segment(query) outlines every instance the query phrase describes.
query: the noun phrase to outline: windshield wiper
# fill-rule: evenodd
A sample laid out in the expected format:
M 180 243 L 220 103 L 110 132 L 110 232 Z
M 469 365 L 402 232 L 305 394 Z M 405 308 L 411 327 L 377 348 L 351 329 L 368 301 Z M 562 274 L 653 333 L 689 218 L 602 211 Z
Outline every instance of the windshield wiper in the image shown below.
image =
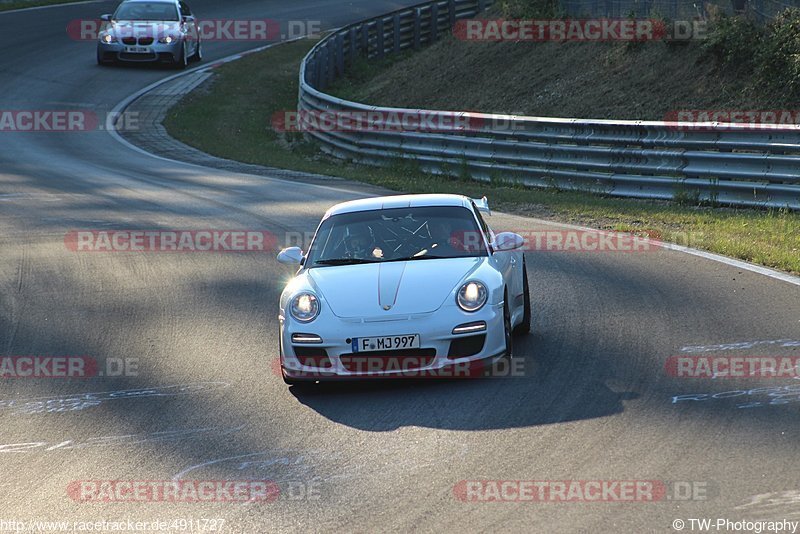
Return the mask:
M 336 258 L 332 259 L 326 259 L 315 261 L 313 265 L 355 265 L 362 264 L 381 263 L 381 260 L 374 260 L 351 258 Z
M 385 263 L 420 260 L 449 259 L 463 257 L 473 257 L 471 256 L 451 256 L 427 255 L 423 255 L 415 256 L 382 260 L 357 259 L 353 258 L 339 258 L 319 260 L 314 262 L 314 265 L 355 265 L 364 264 Z

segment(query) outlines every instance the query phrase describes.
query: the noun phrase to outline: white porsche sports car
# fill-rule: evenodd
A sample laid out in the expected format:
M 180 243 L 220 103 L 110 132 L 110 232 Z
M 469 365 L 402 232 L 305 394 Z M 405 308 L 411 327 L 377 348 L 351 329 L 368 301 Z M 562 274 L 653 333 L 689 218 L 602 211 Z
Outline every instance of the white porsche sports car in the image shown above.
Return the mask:
M 467 375 L 500 359 L 513 357 L 513 335 L 530 332 L 531 307 L 521 235 L 509 232 L 494 234 L 481 215 L 490 211 L 485 197 L 478 201 L 463 196 L 438 194 L 390 196 L 345 202 L 329 209 L 320 222 L 307 254 L 297 247 L 283 249 L 277 257 L 280 263 L 301 265 L 299 270 L 285 288 L 280 299 L 280 361 L 283 378 L 287 384 L 347 378 L 408 377 L 443 377 Z

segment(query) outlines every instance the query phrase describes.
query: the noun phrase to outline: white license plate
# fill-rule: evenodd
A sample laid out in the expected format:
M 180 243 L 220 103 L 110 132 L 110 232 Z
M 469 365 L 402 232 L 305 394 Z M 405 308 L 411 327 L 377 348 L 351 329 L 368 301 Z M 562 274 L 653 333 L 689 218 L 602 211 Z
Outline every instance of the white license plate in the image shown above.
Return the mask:
M 125 46 L 125 52 L 130 53 L 148 54 L 152 52 L 151 51 L 150 47 L 142 46 Z
M 420 347 L 420 337 L 418 333 L 411 335 L 399 335 L 376 337 L 352 338 L 351 348 L 353 353 L 390 350 L 415 349 Z

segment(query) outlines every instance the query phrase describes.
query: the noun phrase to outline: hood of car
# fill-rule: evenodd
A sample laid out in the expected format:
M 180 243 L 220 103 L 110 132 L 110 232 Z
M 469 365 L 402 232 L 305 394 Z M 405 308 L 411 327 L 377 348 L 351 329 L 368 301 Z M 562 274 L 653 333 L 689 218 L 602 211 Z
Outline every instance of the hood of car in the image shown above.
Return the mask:
M 360 265 L 324 267 L 309 269 L 308 275 L 335 315 L 344 318 L 426 313 L 436 311 L 452 293 L 458 284 L 481 266 L 485 258 L 479 257 L 469 257 L 369 264 Z
M 167 35 L 171 35 L 175 36 L 180 34 L 181 23 L 177 21 L 141 21 L 117 20 L 108 28 L 118 37 L 151 37 L 160 38 Z

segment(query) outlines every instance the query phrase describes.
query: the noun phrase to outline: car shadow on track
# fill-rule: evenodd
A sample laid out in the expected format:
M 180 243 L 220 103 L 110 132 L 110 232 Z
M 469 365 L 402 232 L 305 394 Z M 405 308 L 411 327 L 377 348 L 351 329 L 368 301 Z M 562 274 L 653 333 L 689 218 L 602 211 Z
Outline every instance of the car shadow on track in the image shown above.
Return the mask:
M 525 427 L 604 417 L 620 413 L 624 410 L 623 401 L 637 399 L 639 394 L 626 391 L 616 392 L 605 384 L 607 377 L 597 369 L 576 375 L 572 365 L 558 359 L 525 354 L 525 376 L 458 379 L 404 379 L 355 382 L 332 382 L 290 387 L 290 392 L 302 403 L 330 420 L 358 429 L 372 431 L 391 431 L 401 427 L 414 426 L 455 430 L 482 430 Z

